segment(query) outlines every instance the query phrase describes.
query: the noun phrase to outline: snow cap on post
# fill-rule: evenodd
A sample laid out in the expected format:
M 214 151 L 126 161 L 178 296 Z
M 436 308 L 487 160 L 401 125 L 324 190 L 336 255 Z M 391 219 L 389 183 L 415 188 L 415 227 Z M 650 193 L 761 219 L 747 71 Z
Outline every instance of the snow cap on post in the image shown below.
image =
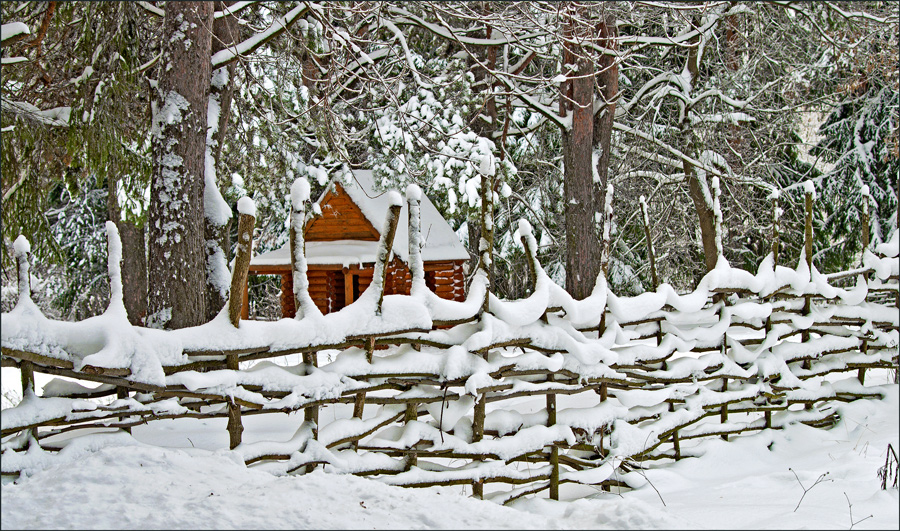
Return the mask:
M 106 221 L 106 226 L 108 245 L 108 272 L 110 283 L 110 305 L 116 304 L 121 305 L 124 309 L 123 288 L 121 273 L 121 264 L 123 256 L 122 244 L 118 229 L 114 221 Z
M 816 199 L 816 192 L 814 183 L 812 180 L 808 180 L 803 183 L 803 185 L 805 193 L 811 194 L 813 199 Z
M 868 185 L 863 185 L 861 189 L 861 195 L 866 198 L 867 198 L 871 197 L 870 190 Z
M 256 206 L 254 201 L 249 197 L 245 196 L 238 200 L 237 207 L 239 213 L 251 216 L 256 217 Z
M 298 210 L 302 207 L 302 203 L 310 199 L 310 186 L 308 180 L 303 177 L 298 177 L 293 183 L 291 187 L 291 195 L 292 205 L 294 209 Z
M 19 235 L 13 244 L 14 248 L 15 256 L 18 257 L 26 255 L 31 252 L 31 245 L 28 239 L 23 235 Z
M 525 219 L 521 217 L 518 221 L 518 226 L 517 231 L 520 237 L 522 236 L 531 235 L 533 230 L 531 224 Z
M 391 191 L 387 193 L 388 202 L 390 206 L 402 206 L 403 202 L 402 197 L 399 192 L 395 191 Z
M 413 183 L 408 185 L 406 189 L 406 196 L 408 200 L 417 201 L 421 201 L 422 192 L 420 187 L 417 184 Z

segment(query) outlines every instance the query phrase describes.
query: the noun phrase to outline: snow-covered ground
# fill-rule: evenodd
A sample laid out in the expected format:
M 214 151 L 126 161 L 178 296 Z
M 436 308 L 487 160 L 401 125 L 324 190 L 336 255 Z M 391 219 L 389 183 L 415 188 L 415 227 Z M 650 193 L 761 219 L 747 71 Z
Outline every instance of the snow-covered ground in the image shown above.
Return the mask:
M 723 441 L 715 437 L 694 444 L 701 457 L 651 465 L 644 478 L 636 471 L 623 478 L 638 488 L 618 494 L 583 486 L 563 485 L 559 503 L 541 496 L 522 499 L 508 507 L 469 498 L 469 487 L 407 489 L 385 485 L 376 480 L 330 473 L 327 466 L 304 476 L 274 476 L 262 467 L 247 467 L 230 451 L 213 449 L 227 447 L 224 419 L 159 421 L 134 429 L 134 438 L 119 433 L 105 449 L 69 447 L 56 457 L 60 464 L 14 483 L 6 479 L 2 488 L 2 529 L 27 528 L 374 528 L 484 528 L 507 529 L 560 528 L 732 528 L 900 529 L 897 489 L 881 490 L 877 471 L 884 463 L 887 446 L 900 447 L 900 399 L 897 385 L 891 385 L 886 400 L 863 400 L 838 406 L 842 421 L 830 431 L 795 425 L 783 431 L 767 431 Z M 302 420 L 302 415 L 248 417 L 246 437 L 288 436 Z M 888 383 L 888 371 L 869 371 L 867 385 Z M 819 484 L 804 493 L 823 474 L 827 474 Z

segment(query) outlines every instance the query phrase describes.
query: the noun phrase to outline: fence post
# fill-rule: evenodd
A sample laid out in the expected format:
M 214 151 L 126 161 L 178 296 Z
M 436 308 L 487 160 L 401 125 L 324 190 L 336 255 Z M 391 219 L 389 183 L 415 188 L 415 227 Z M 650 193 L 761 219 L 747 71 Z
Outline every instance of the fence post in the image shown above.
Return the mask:
M 309 184 L 305 178 L 297 178 L 292 185 L 291 189 L 292 209 L 290 216 L 290 226 L 289 235 L 293 292 L 295 311 L 295 318 L 300 319 L 312 313 L 318 313 L 318 309 L 309 294 L 308 266 L 305 256 L 305 242 L 304 231 L 306 220 L 306 205 L 309 200 Z
M 407 424 L 416 420 L 418 416 L 418 407 L 416 401 L 411 401 L 406 404 L 406 408 L 404 418 L 404 423 Z M 417 465 L 417 459 L 415 445 L 413 445 L 412 450 L 407 456 L 405 465 L 405 469 L 408 470 L 412 467 Z
M 228 311 L 231 324 L 237 328 L 239 327 L 243 302 L 243 288 L 247 281 L 248 270 L 251 258 L 253 231 L 255 222 L 255 205 L 249 197 L 243 197 L 238 201 L 239 220 L 235 262 L 228 302 Z M 227 426 L 230 448 L 233 449 L 241 443 L 243 428 L 241 418 L 241 407 L 232 397 L 228 404 L 228 421 Z M 238 354 L 226 354 L 226 368 L 235 371 L 239 370 Z
M 483 392 L 478 398 L 475 404 L 473 418 L 473 432 L 472 439 L 473 443 L 483 440 L 484 434 L 484 425 L 486 413 L 486 397 Z M 483 490 L 484 484 L 483 479 L 473 480 L 473 496 L 479 499 L 483 499 Z M 483 460 L 479 458 L 478 461 Z
M 401 196 L 396 192 L 389 192 L 388 194 L 390 203 L 384 227 L 379 242 L 372 282 L 368 289 L 378 289 L 378 297 L 375 311 L 376 315 L 381 315 L 382 305 L 386 280 L 388 264 L 392 255 L 392 248 L 402 203 Z
M 18 304 L 31 300 L 30 269 L 30 265 L 28 256 L 31 251 L 30 243 L 24 235 L 20 235 L 14 242 L 14 251 L 16 259 L 17 269 L 17 284 L 18 292 L 17 296 Z M 34 377 L 34 367 L 32 361 L 22 360 L 19 363 L 22 388 L 22 395 L 23 401 L 29 394 L 35 394 Z M 29 430 L 32 437 L 37 441 L 38 430 L 36 427 Z
M 869 215 L 869 208 L 870 194 L 868 185 L 862 186 L 862 195 L 863 201 L 862 208 L 861 231 L 861 242 L 863 255 L 869 246 L 869 226 L 870 222 Z M 864 385 L 866 372 L 866 368 L 859 368 L 857 378 L 861 385 Z M 865 355 L 868 349 L 868 340 L 863 338 L 861 346 L 861 352 Z M 869 275 L 866 270 L 863 274 L 865 280 L 868 284 Z
M 305 250 L 304 231 L 306 219 L 306 204 L 309 200 L 310 192 L 308 181 L 304 178 L 297 178 L 291 186 L 291 198 L 292 208 L 290 216 L 290 222 L 289 239 L 295 319 L 299 319 L 312 314 L 319 314 L 319 311 L 309 294 L 308 268 L 305 256 Z M 314 423 L 313 436 L 317 439 L 318 429 L 318 406 L 311 406 L 304 409 L 304 420 Z M 317 367 L 317 352 L 303 352 L 303 361 L 309 367 Z
M 776 190 L 773 190 L 770 196 L 772 200 L 772 237 L 771 250 L 774 262 L 773 267 L 778 264 L 778 256 L 780 248 L 779 235 L 779 229 L 778 224 L 782 211 L 779 206 L 780 191 Z
M 549 495 L 550 499 L 559 500 L 559 449 L 557 445 L 553 444 L 550 449 L 550 463 L 551 467 L 549 491 Z M 548 415 L 547 426 L 551 427 L 555 425 L 557 421 L 557 407 L 555 394 L 551 392 L 546 395 L 546 406 Z M 551 382 L 554 381 L 554 375 L 549 373 L 547 380 Z
M 805 245 L 804 249 L 807 266 L 811 274 L 813 264 L 813 223 L 812 219 L 813 207 L 813 198 L 815 191 L 813 181 L 805 181 Z M 803 315 L 806 316 L 811 313 L 811 295 L 804 295 Z M 801 340 L 804 344 L 810 340 L 810 334 L 808 328 L 801 332 Z M 804 360 L 801 366 L 805 369 L 810 369 L 811 365 L 809 360 Z
M 723 404 L 720 411 L 720 423 L 724 424 L 727 423 L 728 417 L 728 409 L 727 404 Z M 727 392 L 728 386 L 728 378 L 723 378 L 722 387 L 722 393 Z M 723 440 L 728 441 L 728 435 L 724 433 L 721 437 Z
M 421 255 L 421 190 L 416 184 L 410 184 L 406 190 L 408 210 L 408 248 L 410 276 L 410 294 L 415 294 L 426 288 L 424 266 Z M 413 348 L 420 347 L 417 343 Z
M 239 327 L 243 302 L 242 297 L 243 288 L 247 281 L 248 271 L 251 258 L 252 242 L 255 219 L 255 205 L 251 199 L 244 197 L 238 203 L 238 208 L 240 212 L 235 262 L 229 295 L 228 306 L 229 320 L 234 327 Z
M 493 155 L 489 152 L 483 159 L 479 169 L 481 176 L 481 238 L 478 245 L 480 256 L 480 267 L 485 272 L 487 279 L 487 287 L 482 305 L 482 312 L 489 312 L 489 297 L 492 287 L 492 283 L 494 230 L 493 202 L 494 168 Z

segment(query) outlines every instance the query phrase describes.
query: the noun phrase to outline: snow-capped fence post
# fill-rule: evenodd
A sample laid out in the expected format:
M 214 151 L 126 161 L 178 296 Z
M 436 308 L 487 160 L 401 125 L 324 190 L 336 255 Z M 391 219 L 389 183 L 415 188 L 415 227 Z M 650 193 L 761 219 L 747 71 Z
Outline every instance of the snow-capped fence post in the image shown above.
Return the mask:
M 124 296 L 121 270 L 122 252 L 122 244 L 116 224 L 112 221 L 106 221 L 108 253 L 108 272 L 110 284 L 110 308 L 114 305 L 119 305 L 124 311 Z M 128 387 L 116 386 L 116 393 L 117 399 L 127 399 L 129 395 Z M 124 427 L 124 432 L 131 433 L 131 427 Z M 128 418 L 126 417 L 119 417 L 120 421 Z
M 402 203 L 401 196 L 396 192 L 388 192 L 390 204 L 378 246 L 372 283 L 368 288 L 378 290 L 378 297 L 375 311 L 376 315 L 381 315 L 388 264 L 392 255 L 392 248 Z
M 296 179 L 291 187 L 291 200 L 292 208 L 290 216 L 290 227 L 289 232 L 293 293 L 296 319 L 300 319 L 318 310 L 309 294 L 308 268 L 305 256 L 304 227 L 306 220 L 306 205 L 310 198 L 310 187 L 308 181 L 302 177 Z
M 493 189 L 495 168 L 494 167 L 493 154 L 489 153 L 483 157 L 478 169 L 481 175 L 480 191 L 481 195 L 481 236 L 478 247 L 480 255 L 479 265 L 486 274 L 487 285 L 482 306 L 482 312 L 489 312 L 489 297 L 493 284 L 492 272 L 493 268 L 494 225 L 493 202 Z
M 550 455 L 549 459 L 551 468 L 550 474 L 549 491 L 549 495 L 550 499 L 559 500 L 559 447 L 554 444 L 550 446 Z M 548 416 L 546 426 L 553 427 L 557 422 L 557 410 L 556 395 L 551 391 L 546 396 L 546 407 Z M 548 383 L 554 381 L 554 376 L 552 373 L 547 376 Z
M 17 276 L 18 300 L 17 305 L 31 300 L 30 269 L 29 256 L 31 247 L 30 243 L 24 235 L 20 235 L 14 242 L 14 251 L 16 259 L 17 269 Z M 19 364 L 22 388 L 22 395 L 23 399 L 31 394 L 34 394 L 34 367 L 32 362 L 28 360 L 21 360 Z M 37 441 L 37 427 L 30 429 L 33 438 Z
M 243 197 L 238 201 L 239 221 L 236 254 L 229 295 L 228 308 L 229 319 L 233 326 L 238 327 L 241 317 L 243 288 L 247 281 L 248 271 L 251 259 L 252 243 L 256 211 L 255 203 L 248 197 Z
M 422 289 L 426 289 L 424 265 L 422 260 L 421 251 L 421 190 L 416 184 L 411 184 L 406 188 L 406 193 L 408 208 L 408 257 L 411 280 L 410 293 L 414 295 L 418 294 Z
M 305 256 L 304 228 L 306 220 L 306 205 L 310 198 L 310 187 L 308 181 L 301 177 L 295 180 L 291 187 L 291 207 L 289 236 L 291 271 L 291 278 L 293 289 L 293 299 L 296 320 L 307 316 L 320 313 L 309 294 L 308 268 Z M 304 420 L 318 426 L 318 406 L 312 406 L 304 409 Z M 303 360 L 308 366 L 317 367 L 317 351 L 303 352 Z M 318 433 L 316 428 L 313 433 Z
M 31 247 L 30 243 L 24 235 L 20 235 L 14 242 L 14 250 L 17 266 L 17 274 L 18 302 L 31 299 L 30 269 L 30 265 L 28 257 L 31 251 Z

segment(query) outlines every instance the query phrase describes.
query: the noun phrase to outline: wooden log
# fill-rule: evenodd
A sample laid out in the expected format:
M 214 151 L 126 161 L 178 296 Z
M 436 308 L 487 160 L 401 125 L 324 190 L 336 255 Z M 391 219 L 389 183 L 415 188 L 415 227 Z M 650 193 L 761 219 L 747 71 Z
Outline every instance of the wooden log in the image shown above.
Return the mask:
M 727 403 L 722 406 L 720 412 L 720 423 L 727 423 L 728 417 L 728 408 Z M 723 378 L 722 383 L 722 393 L 726 392 L 728 388 L 728 378 Z M 726 441 L 728 440 L 728 434 L 722 435 L 722 439 Z
M 813 263 L 813 223 L 812 219 L 813 205 L 812 193 L 808 192 L 805 195 L 805 234 L 804 248 L 806 263 L 809 270 L 812 271 Z M 807 316 L 811 313 L 811 296 L 807 294 L 804 298 L 804 305 L 802 311 L 802 315 Z M 801 342 L 805 343 L 809 341 L 810 334 L 808 329 L 804 329 L 801 333 Z M 804 369 L 810 369 L 810 363 L 808 359 L 801 364 Z
M 551 467 L 549 493 L 550 499 L 559 500 L 559 447 L 553 444 L 550 449 L 550 463 Z M 557 406 L 555 394 L 549 393 L 546 397 L 546 406 L 548 415 L 547 426 L 551 427 L 555 425 L 557 421 Z M 548 381 L 553 381 L 554 377 L 552 374 L 548 376 Z
M 227 430 L 229 434 L 229 445 L 232 450 L 238 446 L 241 442 L 243 429 L 241 418 L 241 408 L 240 404 L 236 403 L 234 399 L 230 399 L 228 405 L 228 415 Z M 227 369 L 236 371 L 239 370 L 238 356 L 234 354 L 227 355 Z M 243 219 L 240 221 L 243 223 Z
M 32 361 L 22 360 L 20 363 L 20 370 L 22 390 L 22 396 L 23 400 L 31 395 L 35 395 L 34 367 Z M 38 433 L 38 427 L 34 427 L 29 430 L 32 437 L 37 441 Z
M 484 434 L 484 425 L 486 413 L 486 404 L 485 395 L 481 394 L 475 404 L 473 416 L 472 437 L 472 443 L 483 440 Z M 479 499 L 483 499 L 484 480 L 480 479 L 472 482 L 473 496 Z
M 248 270 L 250 265 L 255 217 L 247 214 L 241 213 L 239 219 L 237 249 L 228 304 L 229 319 L 233 326 L 239 327 L 244 302 L 240 296 L 244 287 L 247 283 Z
M 117 399 L 125 399 L 129 398 L 129 392 L 127 388 L 121 386 L 117 386 L 116 391 Z M 127 433 L 131 434 L 132 432 L 130 426 L 124 426 L 122 429 Z M 120 417 L 119 416 L 120 420 L 123 420 L 128 417 Z

